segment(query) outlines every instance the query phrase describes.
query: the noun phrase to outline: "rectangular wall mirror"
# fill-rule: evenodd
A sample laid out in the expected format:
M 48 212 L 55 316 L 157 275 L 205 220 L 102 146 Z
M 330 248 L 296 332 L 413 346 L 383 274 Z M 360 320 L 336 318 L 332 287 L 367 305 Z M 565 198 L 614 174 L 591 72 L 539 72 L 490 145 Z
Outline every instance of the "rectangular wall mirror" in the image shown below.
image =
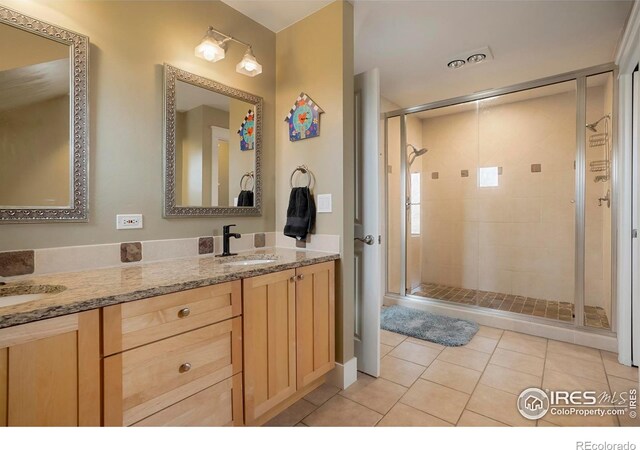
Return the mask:
M 165 209 L 165 217 L 187 216 L 261 215 L 261 179 L 260 174 L 262 98 L 184 71 L 169 65 L 165 65 Z
M 0 6 L 0 222 L 87 221 L 87 168 L 88 150 L 87 109 L 87 80 L 88 38 Z

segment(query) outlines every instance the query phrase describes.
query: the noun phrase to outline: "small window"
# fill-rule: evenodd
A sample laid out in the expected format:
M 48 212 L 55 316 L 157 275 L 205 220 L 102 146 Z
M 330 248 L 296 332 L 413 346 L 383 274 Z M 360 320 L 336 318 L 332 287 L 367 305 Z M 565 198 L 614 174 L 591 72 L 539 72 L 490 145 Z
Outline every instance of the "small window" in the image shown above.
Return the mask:
M 410 207 L 410 229 L 411 235 L 420 235 L 421 227 L 421 212 L 420 203 L 421 181 L 421 173 L 410 173 L 410 186 L 411 186 L 409 199 Z
M 499 172 L 498 167 L 483 167 L 478 169 L 478 184 L 480 188 L 487 187 L 499 187 Z

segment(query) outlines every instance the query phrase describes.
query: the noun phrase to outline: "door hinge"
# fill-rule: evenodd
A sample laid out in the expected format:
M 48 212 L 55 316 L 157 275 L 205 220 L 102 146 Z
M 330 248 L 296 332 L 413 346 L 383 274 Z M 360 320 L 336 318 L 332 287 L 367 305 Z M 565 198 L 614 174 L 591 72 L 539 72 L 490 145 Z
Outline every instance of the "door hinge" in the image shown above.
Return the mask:
M 633 229 L 632 232 L 632 238 L 637 238 L 638 236 L 638 231 L 637 229 Z

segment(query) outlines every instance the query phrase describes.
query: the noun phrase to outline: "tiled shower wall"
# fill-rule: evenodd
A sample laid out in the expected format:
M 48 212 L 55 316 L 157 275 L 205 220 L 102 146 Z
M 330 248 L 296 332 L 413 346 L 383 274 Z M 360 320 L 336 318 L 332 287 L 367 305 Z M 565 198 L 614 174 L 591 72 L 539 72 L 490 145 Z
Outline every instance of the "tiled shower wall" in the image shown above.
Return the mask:
M 575 90 L 571 90 L 533 99 L 499 104 L 487 99 L 469 110 L 422 120 L 423 144 L 431 150 L 415 164 L 422 164 L 422 282 L 432 283 L 560 301 L 574 302 L 575 208 Z M 604 282 L 607 261 L 603 259 L 604 213 L 601 208 L 587 224 L 587 235 L 593 239 L 587 261 L 587 305 L 608 307 L 609 299 L 603 293 L 603 288 L 592 288 Z M 500 167 L 499 187 L 478 188 L 477 172 L 479 167 Z M 600 96 L 600 100 L 590 102 L 590 108 L 600 108 L 587 114 L 602 116 L 603 86 L 591 88 L 588 96 Z M 601 186 L 594 187 L 587 184 L 587 208 L 597 208 L 597 198 L 603 195 Z M 587 172 L 588 181 L 593 179 Z

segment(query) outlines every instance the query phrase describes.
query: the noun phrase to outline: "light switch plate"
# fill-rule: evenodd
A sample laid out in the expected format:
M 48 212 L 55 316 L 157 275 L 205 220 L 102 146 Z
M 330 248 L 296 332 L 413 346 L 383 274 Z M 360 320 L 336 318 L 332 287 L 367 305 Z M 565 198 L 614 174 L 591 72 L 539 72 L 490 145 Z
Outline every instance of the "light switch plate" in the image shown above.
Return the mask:
M 322 213 L 332 213 L 332 194 L 318 194 L 317 199 L 317 212 Z
M 143 229 L 143 218 L 142 214 L 118 214 L 117 217 L 116 229 L 120 230 L 121 229 Z

